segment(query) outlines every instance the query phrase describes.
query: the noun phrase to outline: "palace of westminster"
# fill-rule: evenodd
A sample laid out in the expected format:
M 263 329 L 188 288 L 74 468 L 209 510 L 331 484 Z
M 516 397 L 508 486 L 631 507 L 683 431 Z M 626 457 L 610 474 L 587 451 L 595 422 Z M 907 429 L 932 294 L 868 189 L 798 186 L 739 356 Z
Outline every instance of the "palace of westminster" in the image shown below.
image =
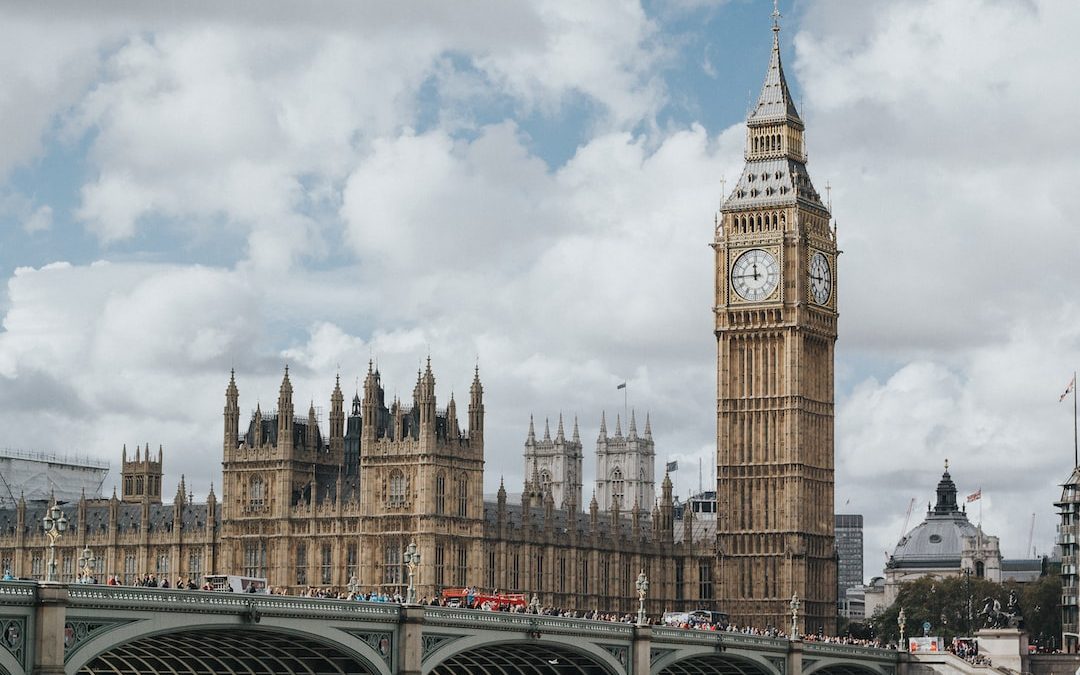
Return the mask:
M 380 373 L 372 367 L 348 409 L 339 383 L 333 387 L 326 435 L 313 412 L 296 416 L 287 367 L 274 411 L 256 410 L 242 428 L 238 387 L 231 376 L 225 394 L 221 492 L 195 504 L 181 479 L 172 504 L 163 503 L 163 455 L 146 447 L 123 453 L 120 497 L 80 500 L 65 507 L 71 526 L 56 548 L 60 580 L 74 579 L 74 560 L 86 545 L 97 555 L 96 571 L 129 582 L 148 572 L 170 578 L 226 573 L 266 577 L 271 585 L 297 592 L 310 586 L 344 586 L 354 575 L 365 590 L 403 591 L 405 580 L 403 550 L 414 541 L 422 557 L 416 573 L 418 596 L 434 596 L 443 587 L 466 585 L 537 595 L 545 605 L 585 610 L 626 611 L 636 608 L 635 578 L 642 569 L 649 576 L 648 612 L 709 607 L 726 612 L 739 624 L 784 627 L 793 593 L 801 599 L 803 628 L 835 628 L 837 575 L 834 541 L 834 343 L 837 336 L 836 243 L 830 215 L 807 174 L 803 122 L 792 101 L 781 65 L 778 27 L 774 21 L 771 57 L 759 100 L 746 119 L 745 169 L 717 215 L 711 244 L 715 255 L 714 314 L 717 345 L 717 478 L 714 528 L 694 525 L 701 516 L 675 502 L 667 475 L 656 489 L 651 421 L 617 420 L 611 436 L 602 420 L 597 447 L 597 486 L 587 504 L 582 495 L 582 444 L 576 420 L 568 435 L 560 418 L 554 438 L 547 427 L 539 440 L 530 421 L 525 448 L 525 480 L 520 499 L 508 500 L 504 485 L 493 502 L 483 499 L 485 414 L 482 381 L 476 372 L 462 417 L 453 398 L 438 407 L 431 363 L 418 375 L 411 405 L 386 401 Z M 49 545 L 41 524 L 48 502 L 19 500 L 13 508 L 0 509 L 0 564 L 17 576 L 42 578 Z

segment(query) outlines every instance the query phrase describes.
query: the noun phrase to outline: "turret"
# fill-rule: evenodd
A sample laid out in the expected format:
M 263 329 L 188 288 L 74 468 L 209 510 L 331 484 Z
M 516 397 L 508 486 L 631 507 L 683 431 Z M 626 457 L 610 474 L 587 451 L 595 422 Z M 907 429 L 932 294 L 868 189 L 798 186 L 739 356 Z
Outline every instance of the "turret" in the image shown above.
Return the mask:
M 606 415 L 606 411 L 602 411 L 600 427 L 598 441 L 606 441 L 607 439 Z
M 278 409 L 278 428 L 277 439 L 279 451 L 286 457 L 290 455 L 293 448 L 293 425 L 294 409 L 292 399 L 293 389 L 289 376 L 289 370 L 286 364 L 282 382 L 279 390 Z
M 383 398 L 378 371 L 373 369 L 373 364 L 369 359 L 369 368 L 364 381 L 364 394 L 362 406 L 362 434 L 361 451 L 372 447 L 377 437 L 378 416 L 377 411 L 381 405 Z
M 227 455 L 236 449 L 239 444 L 239 418 L 240 414 L 238 402 L 238 391 L 235 380 L 235 371 L 231 369 L 229 382 L 225 394 L 226 400 L 223 413 L 224 421 L 224 427 L 223 450 Z
M 257 406 L 254 415 L 254 438 L 249 440 L 256 449 L 263 445 L 264 439 L 263 435 L 261 406 L 257 401 Z
M 340 457 L 344 450 L 345 415 L 344 408 L 344 399 L 340 384 L 340 375 L 335 375 L 335 386 L 331 396 L 331 409 L 329 419 L 329 441 L 331 453 L 336 457 Z
M 307 433 L 305 436 L 305 445 L 308 450 L 317 451 L 321 449 L 317 447 L 318 441 L 318 437 L 315 432 L 317 428 L 317 420 L 313 400 L 312 400 L 309 407 Z
M 659 517 L 661 530 L 670 535 L 673 531 L 674 521 L 673 485 L 669 475 L 666 471 L 661 488 L 661 497 L 659 503 Z
M 483 388 L 479 378 L 478 365 L 474 371 L 474 379 L 470 388 L 470 402 L 468 411 L 469 419 L 469 431 L 470 445 L 478 449 L 483 450 L 484 415 L 483 394 Z
M 420 428 L 419 432 L 421 439 L 427 439 L 428 442 L 433 443 L 435 438 L 436 422 L 436 409 L 435 380 L 433 375 L 429 355 L 426 367 L 418 383 L 418 394 L 416 403 L 419 407 L 419 422 Z
M 628 434 L 628 439 L 633 440 L 637 440 L 636 417 L 636 413 L 632 409 L 629 423 Z
M 558 426 L 555 441 L 557 444 L 561 444 L 565 442 L 565 438 L 563 421 L 563 417 L 561 411 L 558 420 Z
M 458 423 L 456 412 L 456 404 L 453 393 L 451 393 L 450 400 L 447 406 L 446 414 L 447 418 L 447 436 L 451 439 L 456 439 L 460 437 L 460 429 Z

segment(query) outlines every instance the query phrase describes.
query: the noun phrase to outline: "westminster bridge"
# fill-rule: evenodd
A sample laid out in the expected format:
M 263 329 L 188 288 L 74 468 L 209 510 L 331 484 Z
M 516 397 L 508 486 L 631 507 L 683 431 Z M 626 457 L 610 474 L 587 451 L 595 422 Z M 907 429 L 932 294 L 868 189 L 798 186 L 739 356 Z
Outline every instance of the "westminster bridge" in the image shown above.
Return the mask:
M 243 673 L 257 675 L 273 673 L 411 675 L 470 673 L 593 673 L 611 675 L 908 675 L 909 654 L 889 650 L 758 636 L 502 612 L 307 598 L 113 586 L 2 582 L 0 594 L 0 675 L 47 675 L 103 673 Z

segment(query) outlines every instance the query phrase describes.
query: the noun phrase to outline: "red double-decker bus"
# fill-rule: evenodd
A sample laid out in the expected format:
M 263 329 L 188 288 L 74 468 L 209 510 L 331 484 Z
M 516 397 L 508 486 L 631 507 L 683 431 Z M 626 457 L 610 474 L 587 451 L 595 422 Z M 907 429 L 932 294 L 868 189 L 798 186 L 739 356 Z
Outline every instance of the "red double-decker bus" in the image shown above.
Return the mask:
M 496 609 L 506 607 L 527 607 L 528 601 L 525 594 L 507 594 L 495 592 L 489 593 L 475 589 L 470 593 L 468 588 L 446 588 L 441 591 L 442 604 L 451 607 L 466 607 L 471 594 L 473 606 L 480 607 L 489 602 Z

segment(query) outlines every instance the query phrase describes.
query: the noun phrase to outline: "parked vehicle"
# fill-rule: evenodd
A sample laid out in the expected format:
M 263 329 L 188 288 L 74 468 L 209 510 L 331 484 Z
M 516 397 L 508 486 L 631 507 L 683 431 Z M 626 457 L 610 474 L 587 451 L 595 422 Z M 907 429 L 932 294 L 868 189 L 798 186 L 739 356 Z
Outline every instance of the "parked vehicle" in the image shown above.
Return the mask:
M 213 590 L 240 593 L 269 594 L 269 589 L 266 578 L 249 577 L 234 575 L 205 575 L 204 580 Z
M 525 594 L 488 593 L 476 589 L 462 588 L 446 588 L 441 591 L 442 604 L 449 607 L 468 607 L 470 596 L 475 606 L 481 606 L 489 602 L 495 607 L 525 607 L 529 604 Z

